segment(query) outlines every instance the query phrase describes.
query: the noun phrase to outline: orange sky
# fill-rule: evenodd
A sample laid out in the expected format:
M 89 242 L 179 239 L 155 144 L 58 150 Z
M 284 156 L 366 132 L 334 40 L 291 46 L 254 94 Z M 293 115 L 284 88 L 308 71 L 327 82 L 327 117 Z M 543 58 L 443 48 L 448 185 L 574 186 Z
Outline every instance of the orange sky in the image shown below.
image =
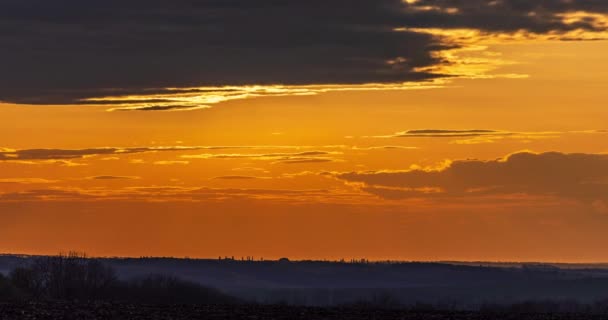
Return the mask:
M 480 49 L 457 54 L 455 58 L 469 74 L 432 83 L 403 85 L 399 88 L 342 86 L 330 89 L 297 87 L 309 93 L 265 97 L 248 97 L 211 104 L 198 110 L 137 112 L 111 111 L 103 105 L 46 105 L 0 104 L 0 252 L 42 254 L 73 250 L 106 256 L 188 256 L 192 257 L 251 256 L 268 258 L 325 259 L 355 258 L 409 260 L 461 260 L 591 262 L 608 261 L 608 235 L 608 136 L 607 41 L 479 40 Z

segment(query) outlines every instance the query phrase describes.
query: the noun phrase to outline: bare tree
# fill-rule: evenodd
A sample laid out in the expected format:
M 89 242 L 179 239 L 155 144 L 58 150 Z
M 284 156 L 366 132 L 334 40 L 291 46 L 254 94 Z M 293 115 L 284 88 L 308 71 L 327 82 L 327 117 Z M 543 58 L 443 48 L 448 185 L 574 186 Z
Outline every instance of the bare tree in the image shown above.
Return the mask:
M 116 277 L 113 270 L 98 260 L 94 259 L 88 259 L 86 255 L 73 252 L 50 257 L 41 257 L 34 260 L 30 267 L 26 268 L 16 268 L 11 275 L 12 282 L 17 287 L 28 292 L 36 298 L 67 299 L 71 299 L 84 298 L 89 299 L 98 297 L 116 281 Z

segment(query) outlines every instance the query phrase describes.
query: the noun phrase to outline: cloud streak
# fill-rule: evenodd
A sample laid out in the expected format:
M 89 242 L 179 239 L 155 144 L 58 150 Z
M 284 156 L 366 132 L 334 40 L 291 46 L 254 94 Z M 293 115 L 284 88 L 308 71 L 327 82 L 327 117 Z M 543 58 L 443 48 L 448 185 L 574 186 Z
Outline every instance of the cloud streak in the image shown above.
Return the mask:
M 406 137 L 422 137 L 445 138 L 452 138 L 487 136 L 511 135 L 515 133 L 492 130 L 475 129 L 471 130 L 454 130 L 432 129 L 423 129 L 421 130 L 412 130 L 401 132 L 389 137 L 397 137 L 401 138 Z
M 134 176 L 118 176 L 108 175 L 104 175 L 102 176 L 97 176 L 89 177 L 86 179 L 93 180 L 133 180 L 140 179 L 140 177 Z
M 289 164 L 324 163 L 338 161 L 330 156 L 342 154 L 338 152 L 320 151 L 304 151 L 306 152 L 284 153 L 277 153 L 257 154 L 245 153 L 223 154 L 212 154 L 212 153 L 193 155 L 182 155 L 181 158 L 190 159 L 249 159 L 256 160 L 273 161 L 274 164 Z
M 306 146 L 163 146 L 159 147 L 129 147 L 125 148 L 113 147 L 98 148 L 76 149 L 27 149 L 17 150 L 5 148 L 0 150 L 0 161 L 19 161 L 42 160 L 55 160 L 59 161 L 64 160 L 80 159 L 95 156 L 109 156 L 124 155 L 157 152 L 175 152 L 198 151 L 204 150 L 209 151 L 231 150 L 254 149 L 291 149 L 306 148 Z M 195 155 L 183 156 L 186 158 L 215 158 L 248 157 L 266 157 L 271 158 L 295 156 L 314 156 L 332 154 L 331 152 L 317 151 L 306 151 L 308 152 L 290 153 L 278 153 L 262 155 L 216 154 Z M 105 159 L 115 159 L 113 157 Z
M 122 201 L 132 201 L 185 202 L 218 201 L 223 202 L 227 200 L 263 200 L 282 201 L 292 203 L 310 203 L 311 201 L 327 203 L 350 203 L 368 199 L 359 193 L 348 192 L 341 190 L 311 189 L 262 189 L 228 188 L 190 187 L 162 186 L 153 187 L 130 187 L 117 190 L 97 188 L 88 190 L 76 188 L 56 188 L 36 189 L 14 192 L 0 193 L 0 202 L 23 202 L 54 201 L 71 202 Z
M 249 180 L 262 179 L 261 177 L 249 176 L 242 176 L 236 175 L 233 175 L 229 176 L 219 176 L 212 179 L 217 180 Z
M 0 184 L 50 184 L 58 182 L 57 180 L 52 180 L 40 178 L 4 178 L 0 179 Z
M 189 147 L 174 146 L 170 147 L 142 147 L 120 148 L 111 147 L 107 148 L 70 149 L 36 149 L 8 150 L 0 151 L 0 161 L 17 161 L 40 160 L 61 160 L 80 159 L 93 156 L 100 156 L 117 155 L 132 154 L 150 152 L 169 152 L 195 150 L 199 150 L 215 148 L 231 148 L 229 147 Z
M 399 132 L 393 134 L 367 137 L 365 138 L 427 138 L 450 139 L 450 143 L 459 144 L 470 144 L 493 143 L 498 141 L 507 139 L 525 141 L 544 139 L 558 138 L 564 135 L 571 134 L 601 134 L 606 133 L 602 130 L 565 131 L 543 131 L 523 132 L 499 130 L 479 129 L 418 129 Z

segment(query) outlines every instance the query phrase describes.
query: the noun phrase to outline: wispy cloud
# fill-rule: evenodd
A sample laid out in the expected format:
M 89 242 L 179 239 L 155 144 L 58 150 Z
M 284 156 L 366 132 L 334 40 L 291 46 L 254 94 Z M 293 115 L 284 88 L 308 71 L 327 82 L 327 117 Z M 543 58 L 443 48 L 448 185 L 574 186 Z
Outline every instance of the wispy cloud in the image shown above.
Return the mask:
M 457 144 L 471 144 L 492 143 L 504 140 L 516 140 L 525 142 L 542 139 L 546 139 L 559 138 L 565 135 L 576 134 L 599 134 L 604 133 L 600 130 L 563 131 L 530 131 L 532 132 L 480 129 L 414 129 L 395 133 L 387 135 L 382 135 L 367 137 L 365 138 L 429 138 L 450 139 L 450 143 Z
M 177 151 L 200 150 L 219 147 L 193 147 L 171 146 L 169 147 L 137 147 L 119 148 L 115 147 L 80 149 L 34 149 L 12 150 L 4 151 L 0 152 L 0 161 L 46 160 L 61 160 L 80 159 L 95 156 L 122 155 L 150 152 L 164 152 Z
M 155 165 L 186 165 L 190 163 L 189 161 L 179 160 L 159 160 L 161 161 L 156 161 L 152 163 Z
M 351 149 L 356 150 L 415 150 L 420 149 L 419 147 L 409 146 L 388 145 L 384 146 L 371 146 L 365 147 L 355 146 Z
M 277 153 L 255 154 L 242 153 L 234 154 L 210 154 L 212 153 L 193 155 L 183 155 L 180 157 L 187 159 L 247 159 L 258 160 L 273 161 L 274 164 L 294 164 L 335 162 L 338 161 L 330 156 L 342 154 L 341 152 L 331 151 L 303 151 L 305 152 L 285 153 Z
M 212 179 L 216 180 L 248 180 L 263 179 L 263 177 L 249 176 L 232 175 L 230 176 L 219 176 Z
M 388 136 L 380 136 L 383 137 L 396 137 L 400 138 L 409 137 L 424 137 L 441 138 L 468 137 L 487 136 L 510 135 L 514 133 L 510 132 L 491 130 L 478 129 L 466 130 L 455 130 L 433 129 L 423 129 L 419 130 L 412 130 L 401 132 Z
M 253 149 L 295 149 L 308 148 L 305 146 L 156 146 L 154 147 L 111 147 L 78 149 L 26 149 L 18 150 L 5 148 L 0 151 L 0 161 L 21 161 L 44 160 L 51 160 L 66 161 L 74 159 L 81 159 L 96 156 L 106 156 L 101 160 L 119 160 L 117 156 L 143 153 L 162 152 L 179 152 L 207 150 L 207 151 L 230 150 Z M 296 153 L 302 156 L 310 156 L 324 154 L 329 154 L 323 151 L 309 151 L 307 152 Z M 268 156 L 273 158 L 282 154 L 272 154 Z M 286 153 L 283 155 L 288 156 L 293 154 Z M 194 159 L 198 156 L 190 156 Z
M 57 180 L 52 180 L 40 178 L 3 178 L 1 179 L 0 180 L 0 184 L 50 184 L 55 183 L 60 181 Z
M 286 164 L 307 164 L 322 163 L 335 162 L 336 160 L 328 158 L 290 158 L 286 159 L 281 159 L 273 163 Z
M 445 81 L 438 79 L 422 82 L 408 82 L 392 84 L 383 84 L 379 83 L 351 85 L 267 85 L 223 87 L 177 88 L 166 88 L 162 94 L 112 96 L 90 98 L 80 101 L 85 104 L 110 105 L 109 111 L 185 111 L 209 108 L 213 105 L 228 101 L 267 97 L 303 96 L 334 92 L 348 91 L 409 90 L 437 89 L 444 86 Z
M 100 188 L 90 189 L 68 188 L 52 188 L 0 193 L 0 202 L 55 201 L 86 201 L 90 202 L 103 201 L 114 201 L 177 202 L 224 201 L 232 199 L 282 201 L 292 203 L 309 203 L 313 201 L 321 203 L 355 203 L 366 200 L 368 198 L 360 193 L 342 190 L 312 189 L 265 189 L 190 187 L 168 186 L 153 186 L 149 187 L 129 187 L 121 189 L 104 189 Z
M 86 179 L 93 180 L 133 180 L 140 179 L 140 177 L 136 176 L 119 176 L 107 175 L 103 175 L 101 176 L 97 176 L 89 177 Z

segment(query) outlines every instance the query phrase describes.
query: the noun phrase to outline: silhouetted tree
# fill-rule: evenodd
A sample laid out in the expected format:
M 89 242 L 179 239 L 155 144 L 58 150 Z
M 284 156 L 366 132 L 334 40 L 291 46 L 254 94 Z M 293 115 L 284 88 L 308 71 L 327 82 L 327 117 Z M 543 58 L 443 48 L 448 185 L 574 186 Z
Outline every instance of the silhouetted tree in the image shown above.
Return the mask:
M 32 268 L 19 267 L 14 269 L 10 274 L 10 281 L 13 286 L 19 290 L 25 295 L 31 298 L 37 299 L 42 297 L 43 293 L 43 285 L 42 280 L 39 274 L 36 274 Z
M 112 268 L 103 264 L 100 260 L 87 258 L 85 254 L 72 253 L 49 257 L 42 257 L 34 259 L 29 266 L 16 268 L 10 273 L 10 281 L 3 276 L 0 277 L 0 300 L 7 300 L 20 297 L 31 300 L 78 300 L 93 301 L 98 300 L 169 304 L 180 303 L 207 303 L 220 304 L 235 303 L 236 299 L 222 293 L 215 289 L 202 286 L 196 283 L 182 280 L 171 276 L 153 275 L 129 281 L 119 281 Z
M 66 255 L 61 255 L 50 257 L 43 257 L 35 259 L 29 267 L 15 269 L 11 274 L 11 281 L 14 286 L 36 299 L 63 299 L 67 300 L 78 299 L 99 299 L 114 285 L 116 278 L 114 271 L 96 259 L 87 259 L 85 255 L 72 252 Z

